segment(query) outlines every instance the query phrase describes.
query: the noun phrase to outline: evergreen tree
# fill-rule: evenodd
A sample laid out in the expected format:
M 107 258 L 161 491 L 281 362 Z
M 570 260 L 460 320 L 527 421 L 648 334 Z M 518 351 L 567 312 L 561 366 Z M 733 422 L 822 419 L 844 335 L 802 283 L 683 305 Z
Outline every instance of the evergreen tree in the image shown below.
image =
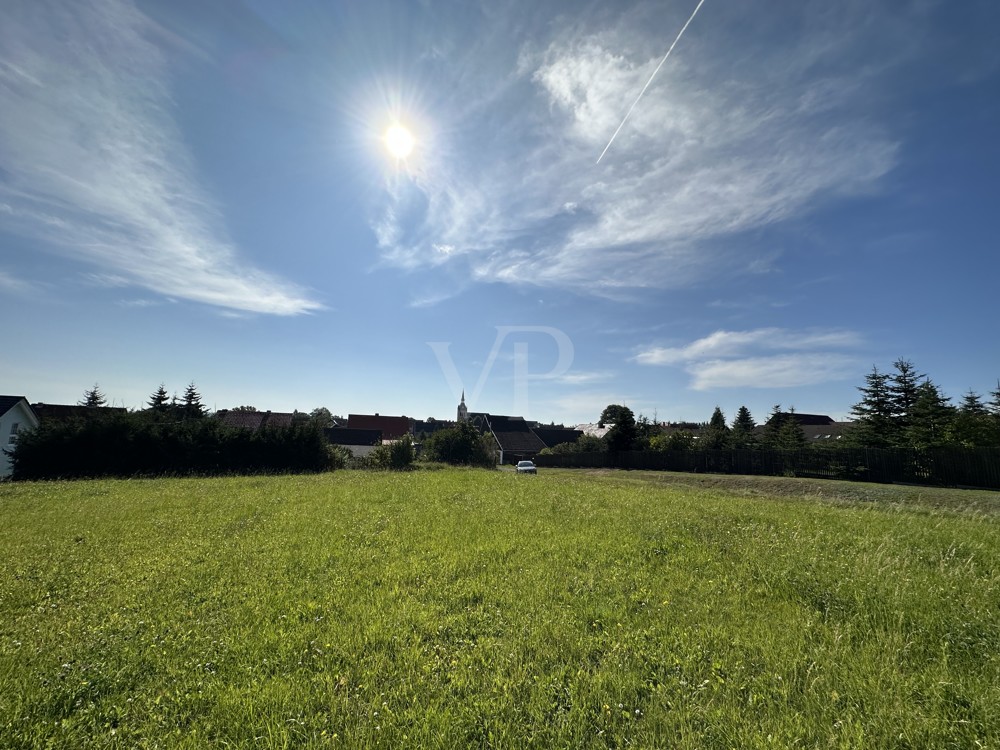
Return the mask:
M 865 377 L 866 385 L 858 388 L 862 395 L 861 401 L 853 406 L 851 414 L 855 416 L 856 421 L 847 436 L 850 443 L 863 447 L 882 448 L 891 447 L 897 443 L 894 416 L 893 398 L 889 386 L 889 375 L 879 372 L 874 365 L 872 371 Z
M 917 399 L 919 383 L 925 376 L 918 374 L 912 362 L 899 358 L 892 364 L 896 371 L 889 375 L 887 383 L 890 404 L 891 414 L 894 425 L 892 434 L 896 444 L 901 447 L 905 444 L 905 434 L 911 423 L 911 412 Z
M 1000 419 L 1000 379 L 998 379 L 997 388 L 991 392 L 991 399 L 988 405 L 988 408 L 991 414 L 998 419 Z
M 147 403 L 149 408 L 156 411 L 164 411 L 168 408 L 169 398 L 168 394 L 163 383 L 161 383 L 158 389 L 151 395 L 150 399 Z
M 988 405 L 988 409 L 992 418 L 991 424 L 992 436 L 992 445 L 1000 445 L 1000 379 L 998 381 L 996 390 L 991 392 L 991 399 Z
M 712 450 L 720 450 L 729 447 L 730 441 L 730 430 L 726 423 L 724 415 L 720 407 L 716 406 L 705 432 L 704 443 L 705 448 Z
M 765 424 L 760 441 L 763 446 L 770 449 L 779 449 L 781 442 L 780 437 L 781 427 L 784 419 L 784 415 L 780 403 L 773 406 L 770 416 Z
M 102 407 L 107 406 L 107 400 L 105 396 L 101 391 L 98 384 L 96 382 L 93 387 L 84 392 L 84 398 L 78 404 L 89 408 Z
M 754 446 L 756 442 L 754 432 L 756 425 L 749 409 L 745 405 L 740 407 L 733 422 L 731 430 L 731 443 L 734 448 L 749 448 Z
M 785 415 L 781 421 L 778 433 L 778 444 L 781 449 L 786 450 L 799 450 L 807 447 L 808 443 L 800 422 L 795 416 L 795 408 L 791 407 L 788 414 Z
M 918 387 L 917 398 L 912 407 L 910 424 L 905 435 L 905 441 L 909 446 L 919 449 L 931 448 L 944 446 L 950 441 L 955 410 L 947 397 L 943 396 L 937 386 L 929 380 L 924 380 Z
M 187 387 L 184 394 L 184 399 L 182 408 L 185 417 L 192 418 L 199 418 L 205 415 L 206 409 L 202 403 L 202 398 L 196 387 L 193 380 Z
M 954 423 L 954 437 L 959 444 L 966 447 L 987 447 L 994 444 L 994 437 L 993 420 L 980 395 L 970 389 L 964 396 L 955 416 Z
M 960 410 L 974 416 L 984 416 L 988 414 L 988 410 L 982 401 L 982 397 L 976 392 L 971 389 L 964 395 L 960 406 Z

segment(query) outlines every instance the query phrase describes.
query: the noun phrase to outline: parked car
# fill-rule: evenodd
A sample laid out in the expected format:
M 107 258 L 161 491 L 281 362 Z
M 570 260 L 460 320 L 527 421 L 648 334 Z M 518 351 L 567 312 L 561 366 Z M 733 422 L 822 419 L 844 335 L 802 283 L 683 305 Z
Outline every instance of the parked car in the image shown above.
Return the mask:
M 516 466 L 516 472 L 520 474 L 524 473 L 537 474 L 537 467 L 531 460 L 521 460 Z

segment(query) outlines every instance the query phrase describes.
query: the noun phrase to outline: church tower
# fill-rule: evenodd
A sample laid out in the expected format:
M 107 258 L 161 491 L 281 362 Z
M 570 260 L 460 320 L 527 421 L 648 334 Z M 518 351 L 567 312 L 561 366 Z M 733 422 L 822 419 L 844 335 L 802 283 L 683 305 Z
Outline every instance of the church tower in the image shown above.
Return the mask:
M 465 403 L 464 390 L 463 388 L 462 394 L 461 401 L 457 409 L 457 421 L 462 422 L 468 421 L 468 409 Z

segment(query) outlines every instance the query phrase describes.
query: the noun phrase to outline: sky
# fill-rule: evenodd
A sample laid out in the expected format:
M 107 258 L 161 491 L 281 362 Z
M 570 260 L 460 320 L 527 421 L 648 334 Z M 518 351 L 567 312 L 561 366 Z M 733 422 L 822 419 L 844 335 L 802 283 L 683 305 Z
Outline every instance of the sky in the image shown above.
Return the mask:
M 689 0 L 582 2 L 175 0 L 6 0 L 0 38 L 0 392 L 46 403 L 76 403 L 95 382 L 113 404 L 140 409 L 160 384 L 179 396 L 193 381 L 209 407 L 365 413 L 452 418 L 463 389 L 469 409 L 566 424 L 595 421 L 606 404 L 619 403 L 657 421 L 707 421 L 717 405 L 730 421 L 742 404 L 762 423 L 774 405 L 845 419 L 868 372 L 907 358 L 956 402 L 970 389 L 987 396 L 1000 378 L 998 214 L 1000 210 L 1000 5 L 992 0 L 937 1 Z M 386 132 L 403 126 L 414 144 L 404 157 L 387 148 Z

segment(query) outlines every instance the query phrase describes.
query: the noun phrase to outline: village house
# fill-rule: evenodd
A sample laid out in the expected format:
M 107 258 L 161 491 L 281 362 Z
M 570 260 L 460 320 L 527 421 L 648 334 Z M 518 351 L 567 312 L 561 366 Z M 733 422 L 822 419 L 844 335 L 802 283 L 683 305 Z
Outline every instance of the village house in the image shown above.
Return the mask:
M 39 426 L 39 419 L 25 397 L 0 395 L 0 479 L 9 477 L 12 471 L 12 466 L 8 452 L 17 442 L 18 435 L 23 431 L 33 429 Z

